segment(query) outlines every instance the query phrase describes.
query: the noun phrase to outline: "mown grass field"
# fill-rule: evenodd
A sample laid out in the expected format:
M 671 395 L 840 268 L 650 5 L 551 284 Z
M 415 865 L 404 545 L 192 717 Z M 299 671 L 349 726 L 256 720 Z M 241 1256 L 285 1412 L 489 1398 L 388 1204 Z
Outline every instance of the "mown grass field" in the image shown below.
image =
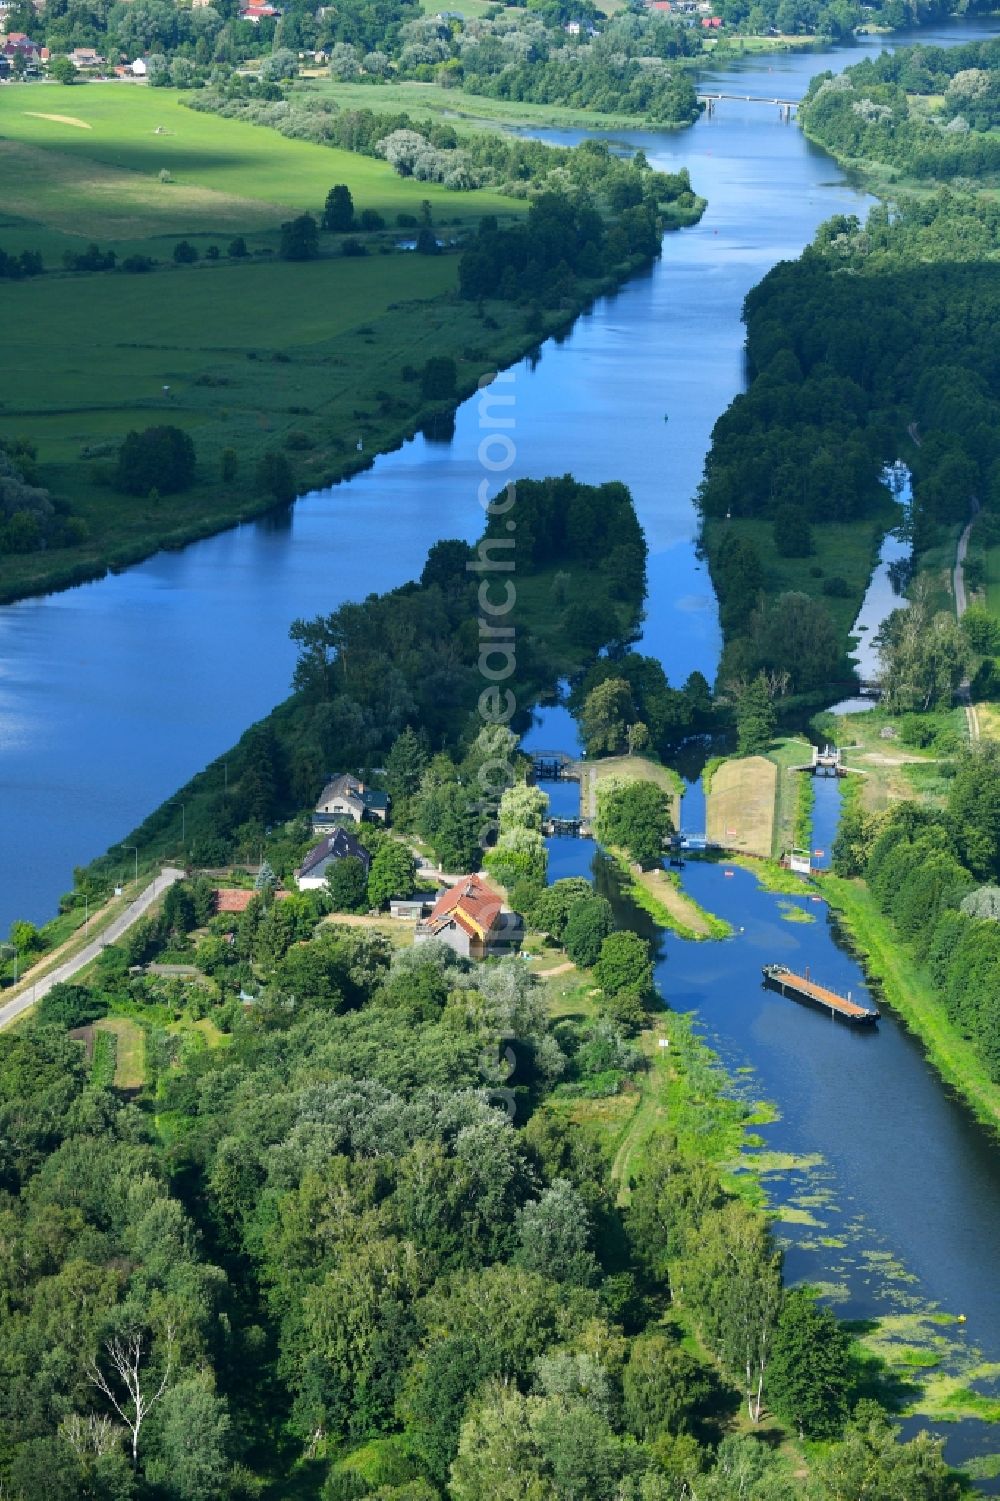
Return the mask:
M 787 591 L 802 592 L 821 600 L 831 615 L 839 637 L 846 642 L 859 610 L 886 530 L 898 521 L 897 510 L 887 491 L 883 510 L 877 517 L 851 522 L 833 522 L 814 524 L 812 528 L 814 552 L 806 558 L 786 558 L 778 556 L 774 544 L 773 524 L 768 520 L 708 519 L 704 529 L 705 544 L 710 556 L 719 545 L 725 530 L 733 531 L 754 545 L 764 567 L 764 591 L 769 598 Z M 847 592 L 840 596 L 824 593 L 824 581 L 834 578 L 843 579 Z
M 138 1090 L 145 1081 L 145 1036 L 141 1026 L 135 1021 L 121 1017 L 103 1019 L 96 1023 L 96 1029 L 109 1032 L 117 1038 L 116 1064 L 113 1082 L 117 1088 L 127 1090 Z
M 713 773 L 705 807 L 708 839 L 729 849 L 769 858 L 773 851 L 778 771 L 775 762 L 759 756 L 724 761 Z
M 300 493 L 350 472 L 419 427 L 428 410 L 413 375 L 431 355 L 448 354 L 458 363 L 458 391 L 472 390 L 481 374 L 517 357 L 538 335 L 527 335 L 523 310 L 497 303 L 488 328 L 479 309 L 457 299 L 457 256 L 419 257 L 396 248 L 395 215 L 430 201 L 435 225 L 473 226 L 485 212 L 520 217 L 526 206 L 486 191 L 460 194 L 398 178 L 384 162 L 282 137 L 273 131 L 190 111 L 172 92 L 117 85 L 28 86 L 0 90 L 0 248 L 39 248 L 49 270 L 31 281 L 0 282 L 5 382 L 0 398 L 0 437 L 28 437 L 38 448 L 40 481 L 87 522 L 89 536 L 78 547 L 0 557 L 0 599 L 65 584 L 258 514 L 273 501 L 255 490 L 252 471 L 263 450 L 288 446 Z M 199 462 L 193 489 L 157 500 L 122 497 L 107 482 L 117 447 L 128 431 L 167 421 L 191 432 Z M 319 261 L 289 264 L 275 257 L 280 222 L 306 208 L 319 215 L 328 189 L 339 180 L 350 185 L 357 209 L 374 207 L 388 220 L 385 232 L 368 237 L 369 256 L 345 259 L 336 236 L 324 236 Z M 91 240 L 122 255 L 137 251 L 156 259 L 153 272 L 72 274 L 60 269 L 65 250 L 81 251 Z M 222 250 L 221 259 L 176 266 L 171 253 L 180 238 Z M 236 481 L 222 484 L 219 457 L 229 447 L 241 456 Z M 245 235 L 251 254 L 246 260 L 227 260 L 224 250 L 236 234 Z
M 374 208 L 391 222 L 398 212 L 416 213 L 423 199 L 430 201 L 438 221 L 476 220 L 485 212 L 516 211 L 514 204 L 487 189 L 457 195 L 438 186 L 398 177 L 385 162 L 332 148 L 288 139 L 271 130 L 191 110 L 176 91 L 112 84 L 92 84 L 71 88 L 33 84 L 0 90 L 0 245 L 9 250 L 38 246 L 44 251 L 93 239 L 123 247 L 150 240 L 190 238 L 196 242 L 271 231 L 293 212 L 321 212 L 329 187 L 341 181 L 350 187 L 358 209 Z M 161 170 L 171 173 L 172 182 L 159 182 Z M 27 238 L 16 244 L 14 230 Z

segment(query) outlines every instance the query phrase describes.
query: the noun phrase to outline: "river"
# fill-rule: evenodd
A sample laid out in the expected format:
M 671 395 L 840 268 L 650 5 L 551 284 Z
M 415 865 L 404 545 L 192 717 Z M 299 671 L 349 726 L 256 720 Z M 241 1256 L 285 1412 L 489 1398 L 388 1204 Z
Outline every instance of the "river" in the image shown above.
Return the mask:
M 0 609 L 0 929 L 16 916 L 45 919 L 78 864 L 111 845 L 286 693 L 293 662 L 288 623 L 415 576 L 431 543 L 443 535 L 474 539 L 481 530 L 478 408 L 472 401 L 460 408 L 450 444 L 417 438 L 346 484 L 306 497 L 289 510 L 73 590 Z M 698 1010 L 707 1035 L 750 1092 L 776 1101 L 782 1118 L 762 1134 L 785 1168 L 773 1177 L 773 1197 L 785 1211 L 790 1275 L 820 1281 L 846 1315 L 892 1314 L 905 1344 L 918 1342 L 914 1321 L 929 1308 L 968 1314 L 968 1324 L 936 1327 L 957 1370 L 973 1344 L 1000 1361 L 1000 1312 L 991 1265 L 1000 1237 L 1000 1166 L 991 1141 L 928 1068 L 918 1045 L 889 1013 L 873 1036 L 859 1036 L 760 988 L 760 963 L 775 958 L 803 964 L 841 988 L 863 989 L 860 973 L 821 903 L 769 896 L 743 871 L 690 863 L 684 877 L 694 895 L 740 930 L 726 943 L 688 945 L 649 927 L 643 913 L 628 915 L 656 943 L 658 981 L 670 1006 Z M 579 320 L 569 336 L 514 368 L 516 475 L 572 472 L 583 481 L 622 479 L 631 486 L 651 550 L 644 649 L 661 658 L 675 684 L 696 667 L 713 677 L 720 643 L 714 595 L 696 551 L 695 495 L 713 423 L 743 384 L 743 297 L 777 260 L 797 255 L 822 220 L 837 212 L 865 212 L 866 196 L 771 106 L 728 101 L 688 132 L 630 137 L 664 170 L 685 166 L 710 205 L 700 226 L 667 238 L 661 262 Z M 827 53 L 758 58 L 704 74 L 707 88 L 800 98 L 814 71 L 840 68 L 882 44 L 868 41 Z M 1000 19 L 923 29 L 924 42 L 968 40 L 1000 32 Z M 589 868 L 596 852 L 583 841 L 555 841 L 552 875 Z M 989 1446 L 978 1424 L 950 1424 L 948 1454 L 957 1463 Z M 817 784 L 817 831 L 827 843 L 835 821 L 836 784 Z M 560 710 L 539 731 L 551 745 L 569 744 Z M 685 823 L 699 826 L 698 785 L 686 794 Z M 612 874 L 599 867 L 599 880 L 618 902 Z M 788 922 L 784 900 L 813 922 Z
M 288 623 L 416 576 L 431 543 L 443 535 L 474 539 L 480 531 L 477 404 L 462 406 L 450 445 L 417 438 L 348 483 L 308 496 L 282 516 L 266 518 L 78 588 L 0 608 L 0 932 L 13 917 L 47 918 L 75 866 L 102 852 L 286 694 L 293 662 Z M 797 255 L 822 220 L 837 211 L 863 211 L 867 200 L 771 106 L 726 101 L 691 130 L 631 137 L 662 168 L 685 166 L 710 205 L 699 227 L 667 237 L 662 261 L 580 320 L 569 337 L 515 368 L 517 474 L 540 476 L 571 471 L 585 481 L 621 478 L 631 485 L 651 550 L 646 648 L 662 658 L 674 682 L 699 667 L 711 680 L 720 645 L 714 596 L 696 552 L 693 501 L 713 423 L 743 384 L 743 337 L 739 311 L 746 293 L 778 259 Z M 705 75 L 708 87 L 799 98 L 819 67 L 841 68 L 877 45 L 867 41 L 857 47 L 747 61 Z M 979 37 L 1000 28 L 1000 20 L 922 30 L 924 41 Z

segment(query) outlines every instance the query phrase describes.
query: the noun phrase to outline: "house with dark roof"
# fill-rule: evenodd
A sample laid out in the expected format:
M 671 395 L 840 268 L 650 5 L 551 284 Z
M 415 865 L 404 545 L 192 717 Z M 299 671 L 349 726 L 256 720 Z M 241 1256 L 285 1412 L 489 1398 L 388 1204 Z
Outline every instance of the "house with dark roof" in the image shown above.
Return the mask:
M 428 917 L 416 926 L 415 943 L 437 938 L 463 957 L 477 959 L 506 956 L 519 950 L 524 937 L 524 922 L 519 915 L 504 907 L 503 902 L 478 875 L 473 874 L 463 878 L 440 895 Z
M 325 886 L 330 867 L 336 861 L 350 857 L 359 859 L 367 875 L 371 861 L 371 855 L 345 827 L 337 826 L 333 832 L 322 839 L 306 856 L 296 873 L 296 880 L 300 890 L 320 889 Z
M 345 772 L 329 780 L 320 795 L 312 819 L 313 830 L 318 833 L 325 832 L 349 822 L 359 823 L 365 820 L 387 823 L 391 799 L 388 794 L 365 786 L 358 778 Z

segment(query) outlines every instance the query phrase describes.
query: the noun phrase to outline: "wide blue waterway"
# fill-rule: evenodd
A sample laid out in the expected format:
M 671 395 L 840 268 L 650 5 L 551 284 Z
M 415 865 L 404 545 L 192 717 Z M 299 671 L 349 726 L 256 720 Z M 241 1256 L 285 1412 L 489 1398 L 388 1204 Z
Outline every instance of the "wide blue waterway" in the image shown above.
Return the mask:
M 284 517 L 251 524 L 80 588 L 0 610 L 0 931 L 16 916 L 45 919 L 75 866 L 101 852 L 285 695 L 294 661 L 286 630 L 292 620 L 403 582 L 418 573 L 429 545 L 442 536 L 476 537 L 481 529 L 478 407 L 472 400 L 458 412 L 454 441 L 444 446 L 418 438 L 345 485 L 304 498 Z M 741 301 L 773 263 L 799 253 L 821 220 L 836 212 L 864 209 L 866 199 L 771 106 L 727 102 L 689 131 L 633 136 L 659 167 L 687 166 L 710 207 L 700 227 L 667 238 L 661 263 L 579 321 L 569 338 L 515 368 L 515 476 L 571 472 L 585 480 L 623 479 L 631 486 L 651 549 L 646 648 L 662 657 L 673 680 L 698 667 L 712 677 L 718 650 L 717 610 L 706 574 L 696 557 L 694 498 L 713 423 L 743 383 Z M 759 95 L 801 96 L 813 71 L 842 67 L 875 43 L 828 53 L 759 59 L 706 75 L 706 83 Z M 1000 29 L 1000 20 L 922 31 L 925 41 L 971 39 Z

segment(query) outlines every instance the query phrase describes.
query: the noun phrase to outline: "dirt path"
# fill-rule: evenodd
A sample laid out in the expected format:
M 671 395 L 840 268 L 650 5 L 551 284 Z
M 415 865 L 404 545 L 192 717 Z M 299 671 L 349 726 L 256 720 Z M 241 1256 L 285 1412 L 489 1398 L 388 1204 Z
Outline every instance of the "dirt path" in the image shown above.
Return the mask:
M 547 979 L 559 976 L 575 970 L 576 966 L 573 962 L 568 960 L 550 969 L 537 971 L 537 977 L 541 979 Z
M 711 930 L 701 911 L 669 877 L 666 871 L 660 868 L 643 871 L 634 863 L 629 866 L 633 879 L 659 901 L 683 927 L 703 938 L 711 937 Z

